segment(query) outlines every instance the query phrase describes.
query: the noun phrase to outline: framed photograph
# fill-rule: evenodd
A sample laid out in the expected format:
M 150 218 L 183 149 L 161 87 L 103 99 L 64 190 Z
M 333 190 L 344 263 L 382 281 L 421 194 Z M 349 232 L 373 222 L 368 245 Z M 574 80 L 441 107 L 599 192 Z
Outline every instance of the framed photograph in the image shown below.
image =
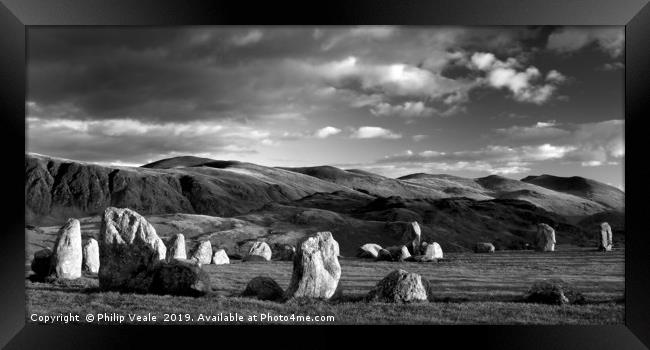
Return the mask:
M 2 345 L 8 348 L 110 348 L 160 338 L 168 346 L 211 333 L 208 344 L 230 336 L 246 343 L 299 333 L 308 342 L 344 330 L 379 346 L 406 341 L 378 336 L 378 326 L 397 326 L 424 343 L 443 341 L 490 348 L 643 349 L 650 345 L 649 240 L 642 227 L 647 194 L 643 131 L 648 102 L 650 10 L 645 1 L 571 1 L 555 5 L 537 1 L 330 3 L 307 8 L 298 4 L 196 3 L 161 2 L 154 4 L 17 1 L 4 1 L 0 10 L 2 29 L 2 104 L 5 117 L 8 184 L 19 183 L 19 166 L 24 166 L 24 191 L 10 184 L 7 203 L 23 200 L 25 206 L 7 204 L 8 228 L 0 252 L 3 263 Z M 335 336 L 313 346 L 336 346 L 341 338 Z M 167 329 L 184 331 L 168 343 Z

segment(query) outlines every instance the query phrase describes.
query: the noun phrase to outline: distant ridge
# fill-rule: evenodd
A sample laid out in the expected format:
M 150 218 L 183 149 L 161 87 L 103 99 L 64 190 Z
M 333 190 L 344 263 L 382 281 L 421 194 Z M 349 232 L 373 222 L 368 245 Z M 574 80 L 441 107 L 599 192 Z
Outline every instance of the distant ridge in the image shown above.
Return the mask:
M 618 188 L 590 179 L 578 176 L 566 177 L 562 177 L 546 174 L 536 176 L 528 176 L 522 179 L 522 181 L 540 186 L 548 189 L 573 195 L 594 201 L 614 210 L 620 211 L 624 210 L 624 192 Z

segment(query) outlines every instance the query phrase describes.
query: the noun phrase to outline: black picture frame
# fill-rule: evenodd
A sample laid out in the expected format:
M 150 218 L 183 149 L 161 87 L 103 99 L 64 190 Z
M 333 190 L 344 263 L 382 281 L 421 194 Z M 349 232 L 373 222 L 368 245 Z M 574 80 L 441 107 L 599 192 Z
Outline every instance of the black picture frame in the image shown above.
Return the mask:
M 543 348 L 566 349 L 642 349 L 650 346 L 650 235 L 643 230 L 646 205 L 650 192 L 646 183 L 650 173 L 644 166 L 646 122 L 650 103 L 650 9 L 647 0 L 492 0 L 488 1 L 456 0 L 422 1 L 418 0 L 297 2 L 203 1 L 171 1 L 167 0 L 127 1 L 66 0 L 62 1 L 0 0 L 0 107 L 3 124 L 4 198 L 2 242 L 0 248 L 0 345 L 10 349 L 41 348 L 109 348 L 130 346 L 134 340 L 145 341 L 160 339 L 168 346 L 187 346 L 189 339 L 201 339 L 221 347 L 219 339 L 232 337 L 242 343 L 271 342 L 289 345 L 297 335 L 312 337 L 313 342 L 298 344 L 302 347 L 322 347 L 339 346 L 348 341 L 334 333 L 344 329 L 338 326 L 296 327 L 183 327 L 179 336 L 172 335 L 179 327 L 63 325 L 45 326 L 26 324 L 24 263 L 24 212 L 17 202 L 25 196 L 19 186 L 25 153 L 16 146 L 25 140 L 26 49 L 27 27 L 47 25 L 129 25 L 286 24 L 296 25 L 315 24 L 487 25 L 625 25 L 626 38 L 625 49 L 625 135 L 626 151 L 625 174 L 626 202 L 625 325 L 607 326 L 431 326 L 388 332 L 376 327 L 356 326 L 347 337 L 359 338 L 366 347 L 402 343 L 406 346 L 443 346 L 464 347 L 469 345 L 500 349 Z

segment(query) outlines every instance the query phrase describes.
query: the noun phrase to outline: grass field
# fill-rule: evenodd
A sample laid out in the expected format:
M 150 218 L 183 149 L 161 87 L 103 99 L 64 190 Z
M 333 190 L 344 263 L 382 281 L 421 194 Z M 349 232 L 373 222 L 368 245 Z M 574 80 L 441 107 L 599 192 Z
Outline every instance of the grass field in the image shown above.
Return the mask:
M 64 283 L 48 283 L 26 282 L 28 318 L 33 314 L 43 315 L 76 314 L 81 315 L 81 323 L 86 314 L 113 313 L 123 315 L 125 324 L 129 322 L 128 314 L 157 316 L 156 324 L 186 323 L 185 318 L 190 318 L 189 323 L 231 323 L 219 320 L 218 315 L 236 314 L 244 316 L 244 322 L 260 322 L 260 314 L 281 315 L 288 317 L 287 321 L 276 319 L 274 323 L 316 323 L 297 319 L 291 320 L 290 316 L 333 316 L 333 320 L 318 323 L 368 324 L 387 323 L 418 324 L 422 323 L 443 324 L 607 324 L 624 323 L 624 250 L 620 249 L 607 253 L 597 252 L 592 249 L 559 246 L 553 254 L 528 251 L 498 251 L 493 254 L 448 253 L 445 260 L 437 263 L 379 262 L 350 258 L 341 258 L 342 275 L 340 283 L 345 296 L 339 301 L 296 300 L 282 303 L 253 300 L 236 296 L 245 288 L 248 281 L 256 276 L 270 276 L 286 289 L 291 278 L 292 262 L 246 262 L 234 261 L 229 265 L 205 265 L 204 269 L 211 275 L 213 294 L 198 298 L 127 294 L 97 291 L 97 278 L 89 277 Z M 420 274 L 431 281 L 434 287 L 434 302 L 403 305 L 363 302 L 362 298 L 375 284 L 391 271 L 398 268 Z M 520 299 L 534 281 L 551 278 L 563 279 L 585 295 L 588 304 L 558 306 L 524 303 Z M 200 315 L 217 315 L 215 322 L 202 322 Z M 253 315 L 259 315 L 257 320 L 247 319 Z

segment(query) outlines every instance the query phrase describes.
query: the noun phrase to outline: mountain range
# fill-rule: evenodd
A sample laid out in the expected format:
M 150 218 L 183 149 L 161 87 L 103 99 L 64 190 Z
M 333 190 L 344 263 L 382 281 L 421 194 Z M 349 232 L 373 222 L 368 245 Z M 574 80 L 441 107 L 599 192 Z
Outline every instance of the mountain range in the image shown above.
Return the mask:
M 25 207 L 26 223 L 35 226 L 58 225 L 70 217 L 85 217 L 98 215 L 108 206 L 129 207 L 145 215 L 183 214 L 187 216 L 198 215 L 237 219 L 260 228 L 260 234 L 281 240 L 296 239 L 309 230 L 331 230 L 340 243 L 342 252 L 351 253 L 360 243 L 375 242 L 383 245 L 398 243 L 399 235 L 391 231 L 390 222 L 417 221 L 421 224 L 425 238 L 439 241 L 445 250 L 468 250 L 477 240 L 489 240 L 502 249 L 521 249 L 530 241 L 538 222 L 547 222 L 555 227 L 560 241 L 564 239 L 567 243 L 582 244 L 595 239 L 597 226 L 602 220 L 608 220 L 617 235 L 623 234 L 624 192 L 612 186 L 581 177 L 561 177 L 549 175 L 530 176 L 517 180 L 495 175 L 477 178 L 418 173 L 396 178 L 390 178 L 356 169 L 342 169 L 330 166 L 291 168 L 268 167 L 245 162 L 217 160 L 187 156 L 164 159 L 138 167 L 106 166 L 28 153 L 25 158 Z

